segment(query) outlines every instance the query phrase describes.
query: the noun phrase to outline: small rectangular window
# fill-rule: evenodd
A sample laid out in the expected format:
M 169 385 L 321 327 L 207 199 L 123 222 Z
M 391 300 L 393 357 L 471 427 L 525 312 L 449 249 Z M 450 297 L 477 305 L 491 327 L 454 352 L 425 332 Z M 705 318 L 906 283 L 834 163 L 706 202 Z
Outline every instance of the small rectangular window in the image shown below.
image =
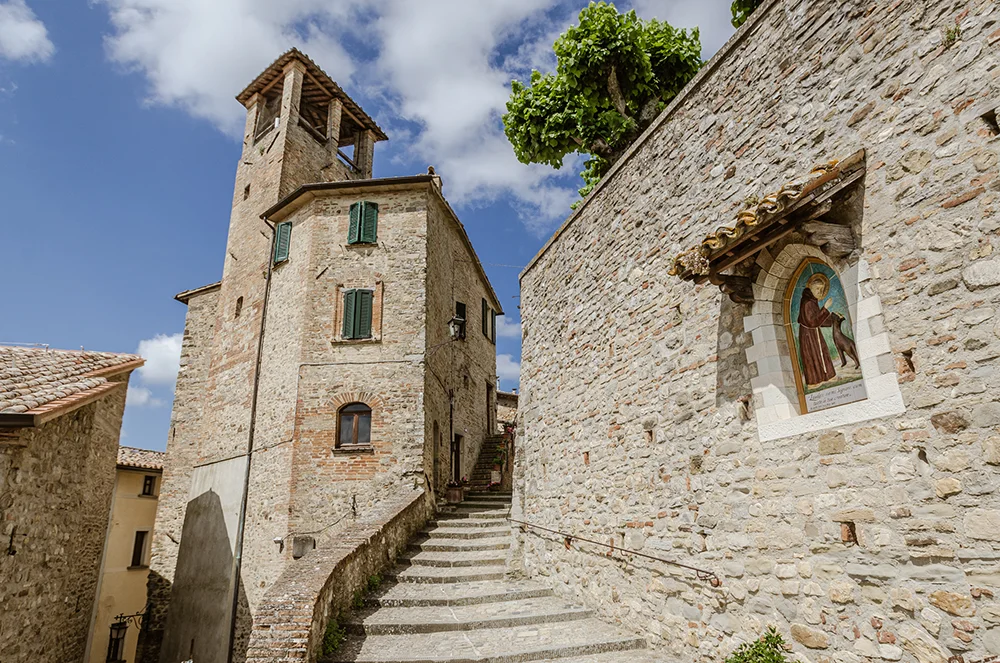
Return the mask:
M 344 300 L 342 334 L 343 339 L 362 339 L 371 338 L 371 331 L 373 308 L 373 290 L 353 289 L 344 291 Z
M 458 331 L 457 338 L 460 339 L 466 339 L 467 312 L 465 303 L 461 302 L 456 302 L 455 314 Z
M 146 531 L 137 531 L 135 534 L 131 564 L 131 567 L 142 567 L 146 566 L 146 543 L 148 532 Z
M 141 494 L 144 496 L 153 496 L 155 490 L 156 476 L 151 475 L 144 476 L 142 492 Z
M 377 242 L 378 204 L 370 201 L 360 201 L 352 204 L 349 209 L 349 223 L 348 244 L 372 244 Z
M 485 298 L 483 298 L 481 304 L 482 332 L 485 337 L 489 338 L 489 310 L 487 302 Z
M 290 240 L 290 236 L 292 228 L 291 222 L 282 222 L 277 225 L 275 229 L 275 237 L 273 261 L 275 265 L 285 261 L 289 259 Z

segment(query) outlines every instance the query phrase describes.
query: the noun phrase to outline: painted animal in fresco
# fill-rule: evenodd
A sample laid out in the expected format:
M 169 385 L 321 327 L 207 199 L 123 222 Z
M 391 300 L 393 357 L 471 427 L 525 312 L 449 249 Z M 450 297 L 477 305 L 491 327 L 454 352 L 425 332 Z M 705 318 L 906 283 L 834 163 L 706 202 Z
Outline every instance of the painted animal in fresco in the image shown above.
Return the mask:
M 853 339 L 846 335 L 842 329 L 842 325 L 845 321 L 844 317 L 835 312 L 832 312 L 833 322 L 831 326 L 833 340 L 842 362 L 841 367 L 847 366 L 847 357 L 851 358 L 855 364 L 855 368 L 860 368 L 859 360 L 856 345 Z

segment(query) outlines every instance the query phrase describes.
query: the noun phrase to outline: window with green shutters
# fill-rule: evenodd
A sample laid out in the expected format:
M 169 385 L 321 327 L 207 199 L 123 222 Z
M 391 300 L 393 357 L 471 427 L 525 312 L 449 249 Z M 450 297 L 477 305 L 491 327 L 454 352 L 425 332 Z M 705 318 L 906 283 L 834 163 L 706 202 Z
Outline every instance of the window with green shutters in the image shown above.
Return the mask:
M 290 238 L 292 227 L 291 222 L 284 222 L 277 224 L 275 230 L 275 238 L 273 260 L 275 265 L 288 260 L 290 247 Z
M 489 338 L 489 308 L 486 299 L 482 299 L 481 309 L 482 331 L 483 335 Z
M 366 339 L 371 337 L 373 302 L 373 291 L 365 289 L 352 289 L 344 291 L 344 300 L 342 338 L 347 339 Z
M 349 229 L 348 244 L 367 244 L 376 243 L 377 239 L 378 204 L 370 201 L 361 201 L 351 204 L 349 212 Z

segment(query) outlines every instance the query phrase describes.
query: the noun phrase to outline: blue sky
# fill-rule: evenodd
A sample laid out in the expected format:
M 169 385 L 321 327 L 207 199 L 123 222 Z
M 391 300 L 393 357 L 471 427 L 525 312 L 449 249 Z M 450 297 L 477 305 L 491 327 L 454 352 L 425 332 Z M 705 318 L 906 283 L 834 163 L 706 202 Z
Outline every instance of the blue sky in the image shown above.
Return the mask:
M 517 275 L 567 214 L 578 184 L 576 162 L 560 171 L 517 163 L 502 133 L 500 117 L 512 77 L 525 79 L 532 68 L 552 68 L 551 43 L 586 3 L 581 0 L 507 0 L 498 3 L 461 0 L 285 0 L 280 3 L 231 0 L 0 0 L 0 171 L 4 203 L 5 271 L 10 288 L 0 320 L 0 343 L 45 343 L 54 347 L 142 353 L 148 365 L 132 378 L 123 429 L 123 445 L 164 449 L 185 307 L 172 299 L 177 292 L 216 281 L 220 277 L 244 110 L 233 97 L 282 51 L 294 45 L 308 53 L 378 121 L 391 138 L 376 147 L 375 176 L 417 174 L 434 164 L 508 314 L 498 330 L 498 368 L 502 390 L 516 387 L 520 345 Z M 731 35 L 728 0 L 633 0 L 639 15 L 667 20 L 679 27 L 700 26 L 706 59 Z

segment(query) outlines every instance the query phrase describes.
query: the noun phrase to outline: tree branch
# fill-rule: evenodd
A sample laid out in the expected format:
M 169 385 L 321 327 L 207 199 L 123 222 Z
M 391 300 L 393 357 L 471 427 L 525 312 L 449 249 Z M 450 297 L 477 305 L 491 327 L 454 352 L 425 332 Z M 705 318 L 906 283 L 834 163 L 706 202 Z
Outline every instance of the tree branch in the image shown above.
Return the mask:
M 613 156 L 615 151 L 603 138 L 598 138 L 590 144 L 589 151 L 594 154 L 610 160 Z
M 640 129 L 644 129 L 656 117 L 656 111 L 659 101 L 659 97 L 654 96 L 645 102 L 641 107 L 638 120 Z
M 615 66 L 611 65 L 608 76 L 608 89 L 611 100 L 616 109 L 623 117 L 630 118 L 625 100 L 619 84 Z

